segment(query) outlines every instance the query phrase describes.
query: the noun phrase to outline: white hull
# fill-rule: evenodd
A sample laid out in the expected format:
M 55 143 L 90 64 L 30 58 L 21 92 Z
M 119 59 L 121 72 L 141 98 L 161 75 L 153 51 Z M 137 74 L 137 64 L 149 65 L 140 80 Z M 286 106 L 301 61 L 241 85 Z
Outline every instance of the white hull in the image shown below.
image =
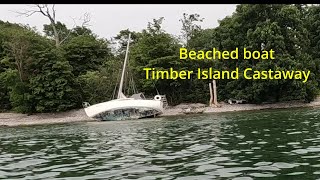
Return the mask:
M 163 113 L 164 109 L 163 106 L 163 102 L 159 100 L 148 100 L 142 99 L 124 98 L 120 98 L 122 99 L 117 99 L 97 104 L 87 107 L 84 109 L 86 113 L 89 117 L 101 120 L 112 120 L 135 119 L 142 118 L 144 117 L 155 116 Z
M 160 95 L 156 95 L 153 100 L 147 100 L 141 97 L 133 98 L 128 98 L 122 93 L 123 88 L 124 78 L 126 66 L 128 58 L 130 39 L 131 34 L 129 34 L 126 53 L 122 71 L 122 74 L 118 91 L 118 95 L 117 99 L 97 104 L 91 106 L 85 107 L 85 112 L 89 117 L 101 120 L 115 120 L 134 119 L 148 117 L 153 117 L 163 113 L 164 110 L 163 103 L 161 100 L 162 97 Z M 86 106 L 89 104 L 85 102 Z M 132 96 L 137 95 L 136 93 Z

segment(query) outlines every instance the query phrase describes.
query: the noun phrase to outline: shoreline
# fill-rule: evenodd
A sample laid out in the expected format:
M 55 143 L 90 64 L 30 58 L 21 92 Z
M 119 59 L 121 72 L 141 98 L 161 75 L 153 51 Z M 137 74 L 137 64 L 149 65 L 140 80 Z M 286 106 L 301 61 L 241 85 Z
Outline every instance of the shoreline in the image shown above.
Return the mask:
M 285 109 L 294 108 L 315 107 L 319 107 L 320 109 L 320 96 L 313 101 L 309 103 L 305 103 L 300 101 L 292 101 L 275 103 L 265 104 L 236 104 L 220 103 L 221 107 L 209 107 L 207 106 L 203 108 L 204 110 L 202 114 L 216 113 L 225 112 L 249 111 L 263 110 L 274 109 Z M 185 115 L 189 115 L 182 112 L 182 108 L 176 107 L 171 107 L 171 108 L 166 110 L 166 112 L 161 116 L 166 116 Z M 182 106 L 187 107 L 187 106 L 191 107 L 195 105 L 200 106 L 204 104 L 185 104 Z M 182 105 L 177 105 L 180 106 Z
M 0 127 L 7 127 L 22 126 L 33 125 L 56 124 L 72 123 L 85 122 L 95 122 L 96 120 L 87 116 L 83 109 L 78 109 L 65 112 L 53 113 L 41 113 L 27 116 L 29 115 L 18 113 L 0 113 Z M 191 107 L 199 107 L 203 110 L 202 114 L 207 114 L 221 112 L 251 111 L 254 110 L 280 109 L 296 108 L 303 107 L 320 107 L 320 96 L 313 101 L 309 103 L 305 103 L 300 101 L 293 101 L 277 103 L 267 104 L 259 104 L 261 105 L 253 104 L 234 104 L 220 103 L 221 107 L 209 107 L 203 104 L 198 103 L 182 104 L 176 106 L 170 107 L 161 115 L 159 117 L 175 116 L 184 115 L 189 116 L 182 111 Z

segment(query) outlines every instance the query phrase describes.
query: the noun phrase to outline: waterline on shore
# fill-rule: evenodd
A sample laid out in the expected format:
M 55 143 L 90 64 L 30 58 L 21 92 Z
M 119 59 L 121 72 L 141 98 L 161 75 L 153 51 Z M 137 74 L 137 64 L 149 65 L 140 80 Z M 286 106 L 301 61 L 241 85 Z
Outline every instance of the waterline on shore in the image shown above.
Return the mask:
M 97 120 L 91 118 L 86 115 L 83 109 L 79 109 L 77 110 L 72 110 L 67 112 L 57 113 L 44 113 L 32 115 L 29 116 L 25 114 L 15 113 L 0 113 L 0 126 L 21 126 L 28 125 L 51 124 L 71 123 L 82 122 L 93 122 Z M 255 104 L 234 104 L 232 105 L 224 103 L 221 103 L 222 106 L 218 108 L 214 107 L 205 107 L 203 113 L 212 113 L 225 112 L 244 111 L 259 110 L 268 109 L 284 109 L 288 108 L 311 107 L 320 107 L 320 97 L 314 101 L 309 103 L 297 102 L 286 102 L 270 104 L 263 104 L 259 105 Z M 186 115 L 183 113 L 183 109 L 180 105 L 168 108 L 161 117 L 165 116 L 169 116 Z M 184 107 L 192 106 L 192 104 L 185 104 Z

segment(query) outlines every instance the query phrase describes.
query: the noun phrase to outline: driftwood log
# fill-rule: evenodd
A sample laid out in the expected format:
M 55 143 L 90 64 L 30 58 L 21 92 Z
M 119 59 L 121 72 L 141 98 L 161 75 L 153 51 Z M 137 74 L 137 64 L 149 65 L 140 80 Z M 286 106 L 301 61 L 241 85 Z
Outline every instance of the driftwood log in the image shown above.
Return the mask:
M 216 80 L 213 80 L 211 85 L 211 83 L 209 83 L 210 97 L 209 106 L 212 107 L 220 107 L 222 106 L 218 103 L 217 98 L 217 93 Z

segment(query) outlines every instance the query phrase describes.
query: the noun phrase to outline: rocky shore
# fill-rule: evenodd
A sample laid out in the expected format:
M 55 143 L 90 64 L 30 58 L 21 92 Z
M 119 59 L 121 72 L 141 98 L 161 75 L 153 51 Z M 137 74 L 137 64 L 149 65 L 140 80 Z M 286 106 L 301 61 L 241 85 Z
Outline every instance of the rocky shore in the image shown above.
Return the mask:
M 221 107 L 208 107 L 203 104 L 182 104 L 166 109 L 165 113 L 160 116 L 171 116 L 189 114 L 185 111 L 193 107 L 193 109 L 201 109 L 201 113 L 216 113 L 220 112 L 243 111 L 253 110 L 274 109 L 292 108 L 305 107 L 316 107 L 320 109 L 320 97 L 314 101 L 310 103 L 305 103 L 297 101 L 286 102 L 270 104 L 263 104 L 259 105 L 253 104 L 234 104 L 220 103 Z M 44 113 L 32 115 L 29 115 L 17 113 L 0 113 L 0 126 L 21 126 L 26 125 L 49 124 L 65 123 L 86 122 L 91 122 L 95 120 L 88 117 L 82 109 L 65 112 L 57 113 Z

